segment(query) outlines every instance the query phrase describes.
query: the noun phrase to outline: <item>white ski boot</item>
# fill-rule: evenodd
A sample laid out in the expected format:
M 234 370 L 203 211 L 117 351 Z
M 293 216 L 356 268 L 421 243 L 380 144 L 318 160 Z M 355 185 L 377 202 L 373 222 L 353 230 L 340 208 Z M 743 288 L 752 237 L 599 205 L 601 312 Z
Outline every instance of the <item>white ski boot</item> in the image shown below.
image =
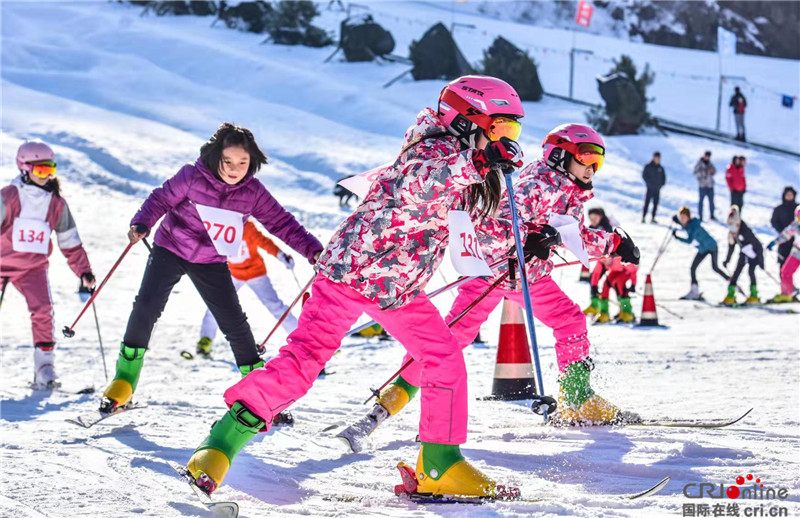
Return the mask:
M 689 292 L 684 296 L 680 298 L 683 300 L 703 300 L 702 294 L 699 292 L 699 288 L 697 284 L 692 284 Z
M 32 386 L 35 390 L 51 390 L 59 387 L 60 383 L 57 378 L 54 366 L 54 344 L 46 344 L 46 348 L 38 344 L 34 348 L 34 380 Z

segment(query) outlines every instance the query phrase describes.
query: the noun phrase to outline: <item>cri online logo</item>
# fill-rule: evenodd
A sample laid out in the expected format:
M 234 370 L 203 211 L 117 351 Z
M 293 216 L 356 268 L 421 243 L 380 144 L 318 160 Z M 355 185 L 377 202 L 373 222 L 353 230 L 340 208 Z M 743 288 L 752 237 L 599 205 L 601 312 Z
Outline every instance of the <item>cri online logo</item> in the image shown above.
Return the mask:
M 753 500 L 763 500 L 776 499 L 785 500 L 788 496 L 788 488 L 781 488 L 765 487 L 760 478 L 756 478 L 751 473 L 744 476 L 739 476 L 735 478 L 736 485 L 725 486 L 725 484 L 720 483 L 719 485 L 710 483 L 688 484 L 684 486 L 683 494 L 688 498 L 696 499 L 703 498 L 721 499 L 727 496 L 730 499 Z

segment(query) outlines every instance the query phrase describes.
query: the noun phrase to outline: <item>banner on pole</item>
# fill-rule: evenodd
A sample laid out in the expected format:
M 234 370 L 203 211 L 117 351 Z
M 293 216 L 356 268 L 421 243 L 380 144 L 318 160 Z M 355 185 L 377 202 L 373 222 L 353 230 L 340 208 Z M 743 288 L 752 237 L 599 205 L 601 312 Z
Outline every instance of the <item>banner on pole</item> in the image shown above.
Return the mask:
M 717 36 L 718 36 L 717 46 L 718 52 L 722 55 L 736 55 L 736 47 L 737 39 L 735 33 L 727 30 L 720 26 L 718 26 Z
M 588 1 L 580 0 L 578 6 L 575 21 L 576 24 L 588 28 L 590 25 L 593 12 L 593 7 Z

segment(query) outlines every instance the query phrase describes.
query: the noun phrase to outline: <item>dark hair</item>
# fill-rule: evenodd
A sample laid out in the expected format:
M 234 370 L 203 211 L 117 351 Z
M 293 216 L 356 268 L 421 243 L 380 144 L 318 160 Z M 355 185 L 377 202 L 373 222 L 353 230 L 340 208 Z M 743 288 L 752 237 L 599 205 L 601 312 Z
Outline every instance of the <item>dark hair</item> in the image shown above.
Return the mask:
M 783 194 L 784 198 L 788 192 L 791 192 L 796 198 L 797 193 L 793 187 L 791 186 L 786 186 L 784 189 Z
M 605 213 L 603 209 L 599 207 L 594 207 L 590 209 L 589 208 L 588 214 L 591 215 L 596 214 L 594 215 L 599 215 L 600 217 L 604 217 Z
M 740 158 L 740 156 L 736 155 L 732 157 L 732 163 L 736 163 Z
M 493 213 L 498 208 L 502 193 L 501 171 L 492 168 L 486 175 L 483 182 L 470 185 L 468 189 L 468 209 L 470 212 L 477 207 L 480 208 L 479 217 L 483 218 Z
M 659 151 L 657 151 L 653 153 L 653 157 L 661 157 L 661 155 Z
M 259 171 L 261 166 L 267 163 L 267 157 L 259 148 L 252 133 L 249 129 L 232 124 L 233 123 L 225 122 L 220 125 L 215 133 L 200 149 L 200 159 L 203 163 L 218 178 L 222 153 L 225 148 L 237 146 L 245 149 L 250 154 L 250 161 L 247 176 L 252 175 Z
M 711 156 L 711 154 L 712 154 L 710 150 L 708 150 L 704 152 L 704 156 Z

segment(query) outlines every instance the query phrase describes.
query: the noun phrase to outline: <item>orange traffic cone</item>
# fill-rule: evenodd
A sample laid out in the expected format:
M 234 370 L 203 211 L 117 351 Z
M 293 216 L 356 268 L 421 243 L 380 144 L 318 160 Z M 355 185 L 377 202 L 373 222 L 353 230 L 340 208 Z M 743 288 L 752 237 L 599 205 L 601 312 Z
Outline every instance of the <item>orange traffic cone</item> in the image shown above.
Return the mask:
M 646 278 L 646 279 L 641 317 L 638 326 L 660 326 L 657 315 L 656 306 L 652 284 L 651 276 L 649 273 Z
M 504 299 L 503 304 L 497 355 L 491 399 L 510 400 L 532 399 L 537 393 L 535 379 L 523 310 L 519 305 L 509 299 Z
M 589 268 L 583 265 L 582 264 L 580 273 L 579 282 L 590 282 L 591 274 Z

